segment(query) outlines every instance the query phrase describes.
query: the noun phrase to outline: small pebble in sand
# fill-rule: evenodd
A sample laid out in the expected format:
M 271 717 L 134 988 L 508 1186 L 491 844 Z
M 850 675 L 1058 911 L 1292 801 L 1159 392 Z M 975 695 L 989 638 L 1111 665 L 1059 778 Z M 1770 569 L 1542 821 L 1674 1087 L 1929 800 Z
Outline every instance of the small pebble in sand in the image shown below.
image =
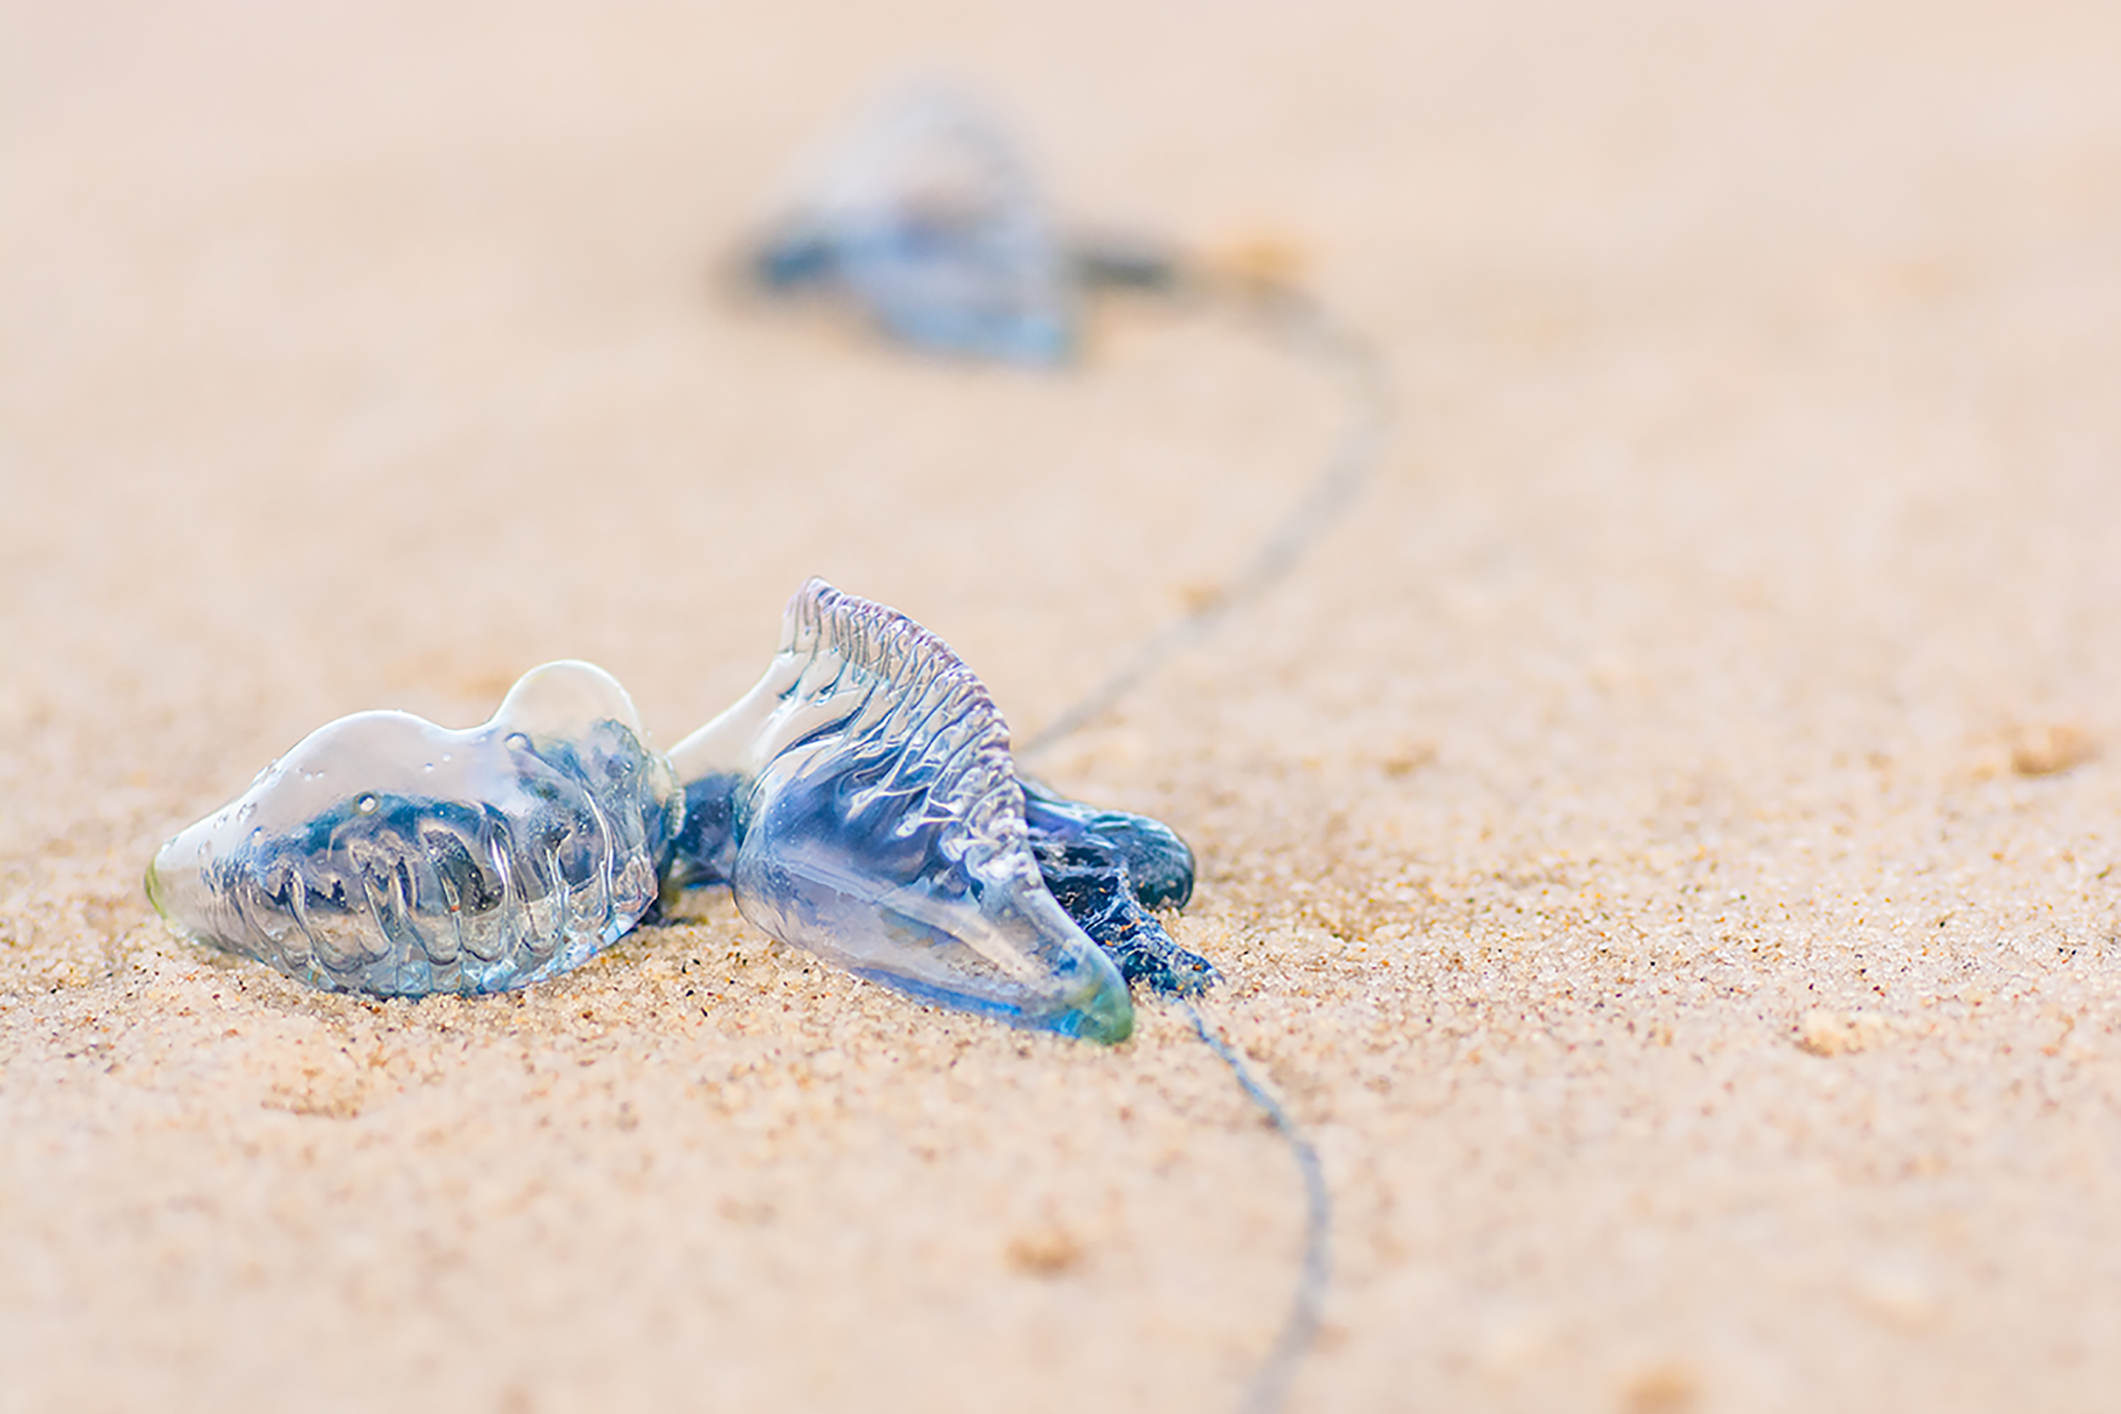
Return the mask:
M 1206 253 L 1202 264 L 1213 274 L 1253 294 L 1272 294 L 1292 290 L 1300 284 L 1309 260 L 1306 252 L 1296 242 L 1269 236 L 1254 236 L 1232 242 Z
M 1402 740 L 1391 744 L 1379 760 L 1379 768 L 1387 777 L 1400 778 L 1410 775 L 1436 759 L 1437 749 L 1432 743 L 1416 740 Z
M 1083 1245 L 1070 1231 L 1056 1224 L 1043 1224 L 1016 1234 L 1008 1243 L 1005 1254 L 1010 1266 L 1019 1272 L 1040 1277 L 1057 1276 L 1079 1265 L 1085 1255 Z
M 2091 760 L 2097 753 L 2096 745 L 2088 733 L 2074 725 L 2059 724 L 2022 728 L 2014 734 L 2010 757 L 2012 769 L 2021 776 L 2041 776 L 2059 773 Z
M 1815 1008 L 1806 1011 L 1799 1019 L 1796 1030 L 1797 1046 L 1810 1054 L 1829 1057 L 1868 1050 L 1891 1038 L 1897 1029 L 1892 1019 L 1876 1012 L 1861 1010 L 1842 1012 Z
M 1681 1414 L 1699 1406 L 1700 1381 L 1691 1368 L 1676 1362 L 1661 1362 L 1640 1369 L 1627 1379 L 1622 1393 L 1621 1408 L 1631 1414 Z

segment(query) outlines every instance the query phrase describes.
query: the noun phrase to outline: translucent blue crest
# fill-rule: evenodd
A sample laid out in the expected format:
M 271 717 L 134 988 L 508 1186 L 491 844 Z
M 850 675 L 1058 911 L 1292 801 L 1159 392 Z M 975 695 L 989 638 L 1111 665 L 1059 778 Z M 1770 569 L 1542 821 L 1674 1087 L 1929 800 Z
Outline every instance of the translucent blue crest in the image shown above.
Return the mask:
M 536 669 L 516 684 L 491 720 L 470 730 L 449 730 L 404 712 L 367 712 L 341 719 L 313 733 L 261 773 L 241 798 L 167 842 L 150 867 L 146 888 L 157 911 L 182 935 L 262 962 L 320 988 L 387 996 L 493 992 L 532 983 L 576 967 L 634 926 L 659 896 L 659 874 L 680 823 L 682 800 L 668 762 L 646 746 L 633 705 L 617 681 L 585 662 L 559 662 Z
M 926 999 L 993 1014 L 1015 1023 L 1110 1042 L 1130 1034 L 1133 1012 L 1120 969 L 1056 900 L 1040 872 L 1003 720 L 981 683 L 943 642 L 901 614 L 812 580 L 789 603 L 781 649 L 763 678 L 739 703 L 672 751 L 691 814 L 670 873 L 677 885 L 728 882 L 743 916 L 768 933 L 869 977 Z
M 1075 316 L 1067 264 L 1029 170 L 1000 126 L 962 96 L 926 86 L 900 94 L 873 109 L 838 146 L 826 153 L 758 256 L 759 277 L 773 290 L 829 289 L 848 297 L 894 338 L 937 352 L 1055 363 L 1073 353 Z

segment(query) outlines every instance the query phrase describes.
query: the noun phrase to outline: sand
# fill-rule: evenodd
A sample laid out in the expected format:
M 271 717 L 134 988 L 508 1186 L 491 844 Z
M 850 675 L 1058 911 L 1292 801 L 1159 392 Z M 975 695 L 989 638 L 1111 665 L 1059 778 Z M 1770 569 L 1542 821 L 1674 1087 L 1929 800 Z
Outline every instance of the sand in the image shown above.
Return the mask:
M 716 274 L 806 143 L 909 67 L 962 73 L 1004 99 L 1070 212 L 1213 246 L 1269 235 L 1303 247 L 1316 288 L 1385 351 L 1400 419 L 1368 499 L 1292 580 L 1050 759 L 1057 785 L 1172 820 L 1204 863 L 1180 936 L 1227 972 L 1212 1011 L 1314 1134 L 1339 1204 L 1327 1329 L 1293 1389 L 1297 1409 L 2109 1408 L 2121 1383 L 2121 554 L 2121 22 L 2110 5 L 1539 6 L 834 7 L 8 6 L 0 78 L 0 1409 L 1227 1409 L 1279 1321 L 1299 1251 L 1299 1189 L 1288 1155 L 1175 1012 L 1149 1005 L 1130 1044 L 1101 1050 L 922 1008 L 764 939 L 721 903 L 521 995 L 386 1004 L 326 995 L 170 938 L 138 887 L 153 847 L 323 720 L 380 705 L 470 724 L 532 663 L 583 655 L 618 674 L 665 745 L 729 700 L 764 664 L 784 597 L 810 572 L 907 609 L 957 645 L 1027 734 L 1226 570 L 1314 472 L 1339 415 L 1335 386 L 1231 317 L 1132 303 L 1101 310 L 1084 366 L 1064 377 L 897 359 L 848 327 L 735 299 Z

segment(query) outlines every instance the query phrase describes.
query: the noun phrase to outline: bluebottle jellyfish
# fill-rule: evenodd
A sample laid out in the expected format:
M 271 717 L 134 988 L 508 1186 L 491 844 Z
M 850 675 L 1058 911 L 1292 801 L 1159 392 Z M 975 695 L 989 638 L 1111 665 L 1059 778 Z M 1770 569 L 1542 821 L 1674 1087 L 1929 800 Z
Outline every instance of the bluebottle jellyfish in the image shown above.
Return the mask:
M 1075 288 L 1031 170 L 1004 129 L 970 100 L 942 87 L 920 86 L 887 97 L 821 157 L 754 257 L 755 274 L 772 291 L 827 290 L 851 301 L 892 338 L 932 351 L 1040 363 L 1060 362 L 1071 355 L 1076 338 Z
M 489 722 L 453 731 L 403 711 L 360 712 L 317 730 L 264 770 L 240 798 L 166 842 L 147 871 L 147 893 L 156 910 L 182 936 L 255 959 L 318 988 L 383 996 L 493 992 L 534 983 L 578 966 L 635 925 L 659 897 L 660 877 L 682 818 L 682 797 L 667 759 L 648 748 L 631 700 L 615 680 L 591 664 L 569 661 L 541 666 L 517 682 Z
M 1194 995 L 1215 977 L 1210 964 L 1174 944 L 1148 908 L 1181 904 L 1192 888 L 1192 854 L 1173 832 L 1146 817 L 1091 810 L 1020 779 L 1010 754 L 1007 727 L 982 683 L 942 640 L 903 615 L 813 579 L 788 604 L 781 647 L 763 677 L 739 702 L 672 750 L 688 807 L 668 878 L 674 889 L 728 883 L 741 914 L 765 932 L 902 991 L 1021 1024 L 1110 1043 L 1132 1030 L 1129 979 L 1181 995 Z

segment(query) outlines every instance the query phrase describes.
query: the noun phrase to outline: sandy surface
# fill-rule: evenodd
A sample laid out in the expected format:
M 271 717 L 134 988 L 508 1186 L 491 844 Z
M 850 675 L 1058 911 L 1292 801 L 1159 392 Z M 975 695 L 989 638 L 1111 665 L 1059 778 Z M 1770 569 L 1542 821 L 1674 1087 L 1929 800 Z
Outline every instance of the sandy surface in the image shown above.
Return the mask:
M 1102 1051 L 923 1009 L 774 946 L 720 906 L 699 924 L 643 931 L 574 976 L 498 1000 L 379 1004 L 326 996 L 166 937 L 138 889 L 151 849 L 319 722 L 374 705 L 475 722 L 524 667 L 575 654 L 613 669 L 666 745 L 727 701 L 764 663 L 784 597 L 811 571 L 909 610 L 957 644 L 1027 733 L 1223 569 L 1313 471 L 1337 415 L 1333 387 L 1227 319 L 1111 310 L 1080 373 L 1051 378 L 896 360 L 831 323 L 745 307 L 709 279 L 806 141 L 910 64 L 967 73 L 1009 100 L 1069 209 L 1213 243 L 1266 232 L 1304 243 L 1321 289 L 1386 349 L 1403 417 L 1371 498 L 1294 582 L 1055 756 L 1059 785 L 1171 819 L 1205 861 L 1181 936 L 1227 969 L 1216 1012 L 1315 1132 L 1338 1198 L 1338 1280 L 1302 1409 L 2109 1408 L 2121 1381 L 2121 395 L 2121 19 L 2106 5 L 1665 7 L 1614 7 L 1046 7 L 965 15 L 941 5 L 525 13 L 525 8 L 8 6 L 0 57 L 0 1409 L 1224 1409 L 1280 1318 L 1300 1228 L 1289 1158 L 1174 1014 L 1149 1008 L 1133 1043 Z

